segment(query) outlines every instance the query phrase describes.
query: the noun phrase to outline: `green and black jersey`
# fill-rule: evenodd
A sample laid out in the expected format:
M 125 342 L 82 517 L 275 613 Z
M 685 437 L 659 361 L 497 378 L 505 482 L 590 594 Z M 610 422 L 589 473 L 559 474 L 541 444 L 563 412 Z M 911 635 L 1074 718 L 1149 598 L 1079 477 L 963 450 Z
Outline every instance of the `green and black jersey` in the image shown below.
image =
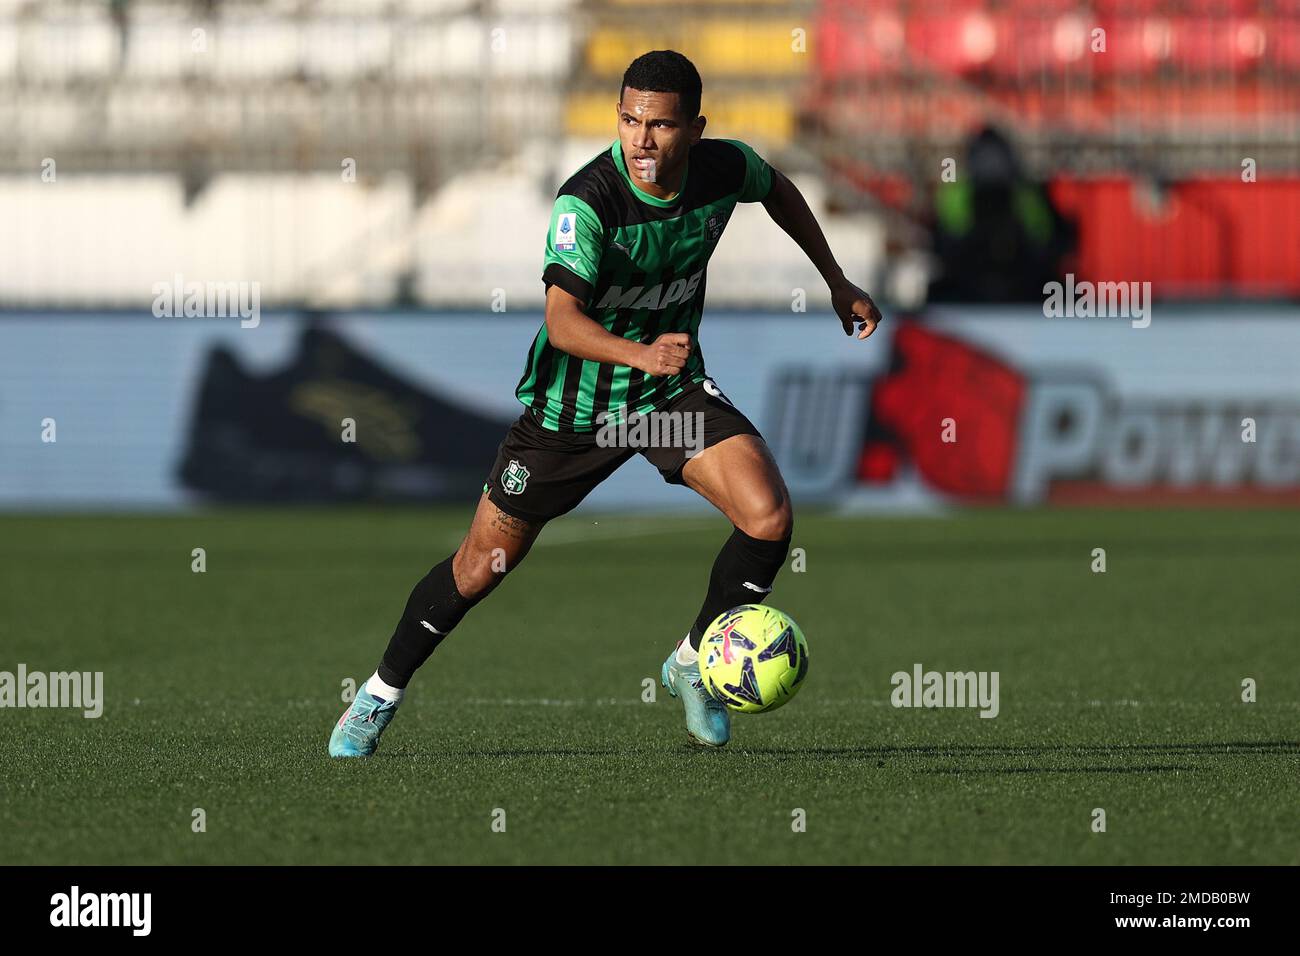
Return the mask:
M 548 233 L 542 278 L 547 289 L 554 283 L 584 303 L 586 314 L 612 333 L 647 344 L 665 332 L 686 332 L 692 336 L 692 354 L 681 374 L 648 378 L 640 369 L 579 359 L 551 346 L 544 322 L 532 345 L 516 394 L 543 427 L 555 431 L 590 432 L 604 423 L 618 423 L 628 412 L 649 413 L 706 375 L 697 336 L 705 295 L 707 263 L 737 202 L 762 202 L 772 186 L 772 169 L 750 146 L 737 140 L 702 139 L 690 149 L 683 185 L 672 199 L 660 200 L 640 190 L 629 177 L 620 143 L 616 140 L 564 183 L 556 197 Z

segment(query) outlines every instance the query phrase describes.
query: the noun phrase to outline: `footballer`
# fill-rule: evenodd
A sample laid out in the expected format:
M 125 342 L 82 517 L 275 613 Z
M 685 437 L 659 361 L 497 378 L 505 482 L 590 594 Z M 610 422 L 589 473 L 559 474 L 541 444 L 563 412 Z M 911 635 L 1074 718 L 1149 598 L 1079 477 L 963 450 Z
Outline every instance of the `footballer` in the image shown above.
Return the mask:
M 730 608 L 764 599 L 787 555 L 793 526 L 790 498 L 775 461 L 759 432 L 708 377 L 698 340 L 709 260 L 737 202 L 761 202 L 774 221 L 800 246 L 829 285 L 833 308 L 846 334 L 866 339 L 882 318 L 869 296 L 845 277 L 798 188 L 742 141 L 702 138 L 707 119 L 700 114 L 702 83 L 694 64 L 676 51 L 659 50 L 637 57 L 623 75 L 617 111 L 618 138 L 562 184 L 554 204 L 544 257 L 545 319 L 530 348 L 516 393 L 525 410 L 507 431 L 463 543 L 415 585 L 377 669 L 333 728 L 328 748 L 333 757 L 363 757 L 373 755 L 415 672 L 469 611 L 520 564 L 548 521 L 568 512 L 634 454 L 643 454 L 669 483 L 685 485 L 712 503 L 735 526 L 716 557 L 698 616 L 661 667 L 662 684 L 684 703 L 687 738 L 700 746 L 721 747 L 730 737 L 730 712 L 704 690 L 698 666 L 699 642 L 713 619 Z M 625 417 L 658 412 L 695 414 L 705 429 L 693 455 L 684 447 L 615 448 L 597 441 L 596 429 Z

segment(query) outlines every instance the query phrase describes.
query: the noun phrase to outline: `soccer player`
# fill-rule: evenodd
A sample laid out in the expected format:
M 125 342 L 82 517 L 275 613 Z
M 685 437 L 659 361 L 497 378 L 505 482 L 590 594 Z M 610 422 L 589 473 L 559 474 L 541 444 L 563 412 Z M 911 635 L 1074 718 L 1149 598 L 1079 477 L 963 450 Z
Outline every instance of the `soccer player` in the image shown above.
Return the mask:
M 340 757 L 372 755 L 416 671 L 466 614 L 523 560 L 547 521 L 568 512 L 634 454 L 643 454 L 669 483 L 686 485 L 718 508 L 735 526 L 716 557 L 699 614 L 662 666 L 661 682 L 684 703 L 687 735 L 696 744 L 718 748 L 730 739 L 729 711 L 703 689 L 698 663 L 699 642 L 711 621 L 725 610 L 764 599 L 786 557 L 792 532 L 792 505 L 779 469 L 757 429 L 708 378 L 697 337 L 704 302 L 706 265 L 737 202 L 762 202 L 769 215 L 802 248 L 828 284 L 835 312 L 846 335 L 868 338 L 882 317 L 869 296 L 844 276 L 808 206 L 795 186 L 741 141 L 702 138 L 701 81 L 696 68 L 679 52 L 664 50 L 638 56 L 624 73 L 617 110 L 618 138 L 562 184 L 553 207 L 542 276 L 546 289 L 545 319 L 529 351 L 516 393 L 525 408 L 503 439 L 467 535 L 456 550 L 415 585 L 381 662 L 332 730 L 328 753 Z M 653 413 L 684 413 L 703 423 L 703 439 L 670 447 L 622 447 L 598 440 L 597 430 Z

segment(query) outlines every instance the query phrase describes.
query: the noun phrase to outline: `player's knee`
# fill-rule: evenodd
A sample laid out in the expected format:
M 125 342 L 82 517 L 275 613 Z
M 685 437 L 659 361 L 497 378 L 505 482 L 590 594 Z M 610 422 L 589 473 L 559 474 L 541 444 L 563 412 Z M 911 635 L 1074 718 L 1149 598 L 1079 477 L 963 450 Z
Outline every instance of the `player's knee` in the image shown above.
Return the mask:
M 504 548 L 498 547 L 490 549 L 472 548 L 465 544 L 458 551 L 453 563 L 453 571 L 458 591 L 467 598 L 480 598 L 492 590 L 513 568 L 514 563 Z
M 756 503 L 749 508 L 743 518 L 743 523 L 738 525 L 745 533 L 760 540 L 777 541 L 787 540 L 791 535 L 793 528 L 793 513 L 788 497 L 772 498 Z

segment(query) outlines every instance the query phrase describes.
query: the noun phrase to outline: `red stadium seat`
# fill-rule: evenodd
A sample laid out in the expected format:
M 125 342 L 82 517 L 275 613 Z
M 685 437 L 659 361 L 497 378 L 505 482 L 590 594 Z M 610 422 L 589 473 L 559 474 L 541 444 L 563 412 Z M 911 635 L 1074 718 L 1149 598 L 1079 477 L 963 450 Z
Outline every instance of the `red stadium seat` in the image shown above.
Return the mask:
M 906 42 L 909 50 L 924 66 L 938 70 L 959 73 L 982 69 L 991 61 L 997 52 L 998 28 L 993 17 L 980 10 L 956 14 L 911 16 L 906 19 Z
M 1276 20 L 1269 28 L 1264 60 L 1271 65 L 1289 71 L 1300 72 L 1300 20 L 1284 23 Z
M 1087 180 L 1060 178 L 1050 185 L 1051 198 L 1080 225 L 1077 276 L 1094 281 L 1151 281 L 1156 295 L 1168 296 L 1228 293 L 1271 296 L 1300 294 L 1300 243 L 1295 242 L 1295 223 L 1300 221 L 1300 178 L 1263 180 L 1245 184 L 1237 177 L 1193 180 L 1172 185 L 1161 202 L 1151 202 L 1141 187 L 1126 179 L 1117 177 Z

